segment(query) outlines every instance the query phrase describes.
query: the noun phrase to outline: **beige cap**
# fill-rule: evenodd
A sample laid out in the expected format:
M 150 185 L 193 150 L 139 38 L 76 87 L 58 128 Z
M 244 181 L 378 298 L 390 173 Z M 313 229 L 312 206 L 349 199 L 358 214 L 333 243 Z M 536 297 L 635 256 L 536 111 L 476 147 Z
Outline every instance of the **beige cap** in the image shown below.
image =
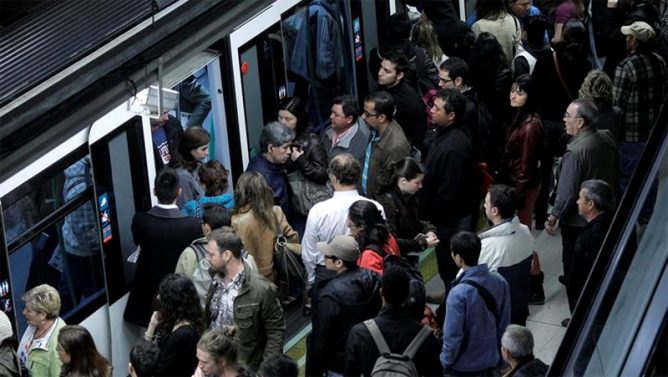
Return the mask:
M 630 25 L 621 27 L 622 34 L 634 36 L 636 38 L 641 41 L 646 42 L 654 38 L 656 34 L 654 30 L 650 25 L 645 22 L 641 21 L 636 21 Z
M 360 252 L 358 244 L 353 237 L 343 235 L 339 235 L 334 237 L 330 243 L 320 242 L 317 245 L 320 252 L 327 256 L 331 256 L 349 262 L 355 261 L 359 258 Z

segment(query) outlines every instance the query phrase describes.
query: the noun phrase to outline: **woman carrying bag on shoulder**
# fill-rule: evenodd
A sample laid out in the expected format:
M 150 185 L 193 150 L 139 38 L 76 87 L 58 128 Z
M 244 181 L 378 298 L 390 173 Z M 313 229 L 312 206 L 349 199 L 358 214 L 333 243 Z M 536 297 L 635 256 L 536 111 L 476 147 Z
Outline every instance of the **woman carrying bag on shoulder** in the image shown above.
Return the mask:
M 272 192 L 262 175 L 253 171 L 244 173 L 240 176 L 235 189 L 235 209 L 232 218 L 232 226 L 241 239 L 246 249 L 255 260 L 259 273 L 276 284 L 274 273 L 274 252 L 277 236 L 277 224 L 288 243 L 299 243 L 298 233 L 290 226 L 280 206 L 274 205 Z

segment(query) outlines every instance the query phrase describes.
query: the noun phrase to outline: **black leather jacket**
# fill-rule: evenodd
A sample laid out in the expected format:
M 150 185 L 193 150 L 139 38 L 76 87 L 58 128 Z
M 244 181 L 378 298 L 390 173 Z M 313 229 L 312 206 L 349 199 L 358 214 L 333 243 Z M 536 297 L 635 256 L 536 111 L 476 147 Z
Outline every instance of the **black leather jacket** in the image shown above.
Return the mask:
M 306 376 L 320 376 L 328 370 L 343 373 L 346 343 L 349 331 L 354 325 L 377 315 L 381 307 L 380 288 L 380 277 L 369 270 L 361 268 L 357 268 L 336 275 L 330 279 L 321 281 L 318 286 L 319 292 L 312 302 L 312 332 L 308 340 L 306 371 Z

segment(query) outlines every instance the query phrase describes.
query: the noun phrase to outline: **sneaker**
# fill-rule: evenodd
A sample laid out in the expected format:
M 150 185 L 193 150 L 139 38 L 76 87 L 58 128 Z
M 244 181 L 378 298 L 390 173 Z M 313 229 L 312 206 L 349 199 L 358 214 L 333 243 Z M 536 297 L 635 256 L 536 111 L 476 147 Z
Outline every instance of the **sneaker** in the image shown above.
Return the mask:
M 563 327 L 567 328 L 570 322 L 571 318 L 565 318 L 565 319 L 561 321 L 561 323 L 562 327 Z
M 441 290 L 443 291 L 439 291 L 431 293 L 427 295 L 427 301 L 428 303 L 437 304 L 443 304 L 445 301 L 445 290 Z

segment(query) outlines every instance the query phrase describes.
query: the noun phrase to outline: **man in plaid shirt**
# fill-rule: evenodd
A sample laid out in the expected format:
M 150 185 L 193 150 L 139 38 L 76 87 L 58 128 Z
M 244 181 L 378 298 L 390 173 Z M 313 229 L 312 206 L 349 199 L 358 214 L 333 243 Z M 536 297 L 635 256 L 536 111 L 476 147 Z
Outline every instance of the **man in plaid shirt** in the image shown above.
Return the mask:
M 615 102 L 622 110 L 622 115 L 619 151 L 623 174 L 620 184 L 621 193 L 624 191 L 638 162 L 650 133 L 659 113 L 667 88 L 667 73 L 666 64 L 662 57 L 653 51 L 651 42 L 655 39 L 656 32 L 651 25 L 638 20 L 630 25 L 621 27 L 621 31 L 626 37 L 626 47 L 630 54 L 617 66 L 614 79 L 614 92 Z

